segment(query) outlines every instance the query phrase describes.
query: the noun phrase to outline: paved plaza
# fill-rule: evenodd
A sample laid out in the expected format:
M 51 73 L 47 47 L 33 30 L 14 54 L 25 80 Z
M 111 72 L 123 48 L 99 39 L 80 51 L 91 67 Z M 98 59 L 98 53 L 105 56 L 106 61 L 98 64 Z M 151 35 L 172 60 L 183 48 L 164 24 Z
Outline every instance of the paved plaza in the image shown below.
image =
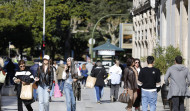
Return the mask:
M 125 107 L 128 105 L 123 103 L 118 102 L 110 103 L 109 97 L 110 95 L 110 88 L 106 87 L 104 89 L 104 95 L 102 100 L 102 104 L 97 104 L 95 100 L 95 90 L 93 89 L 82 89 L 82 97 L 81 101 L 77 101 L 77 111 L 125 111 Z M 17 111 L 17 100 L 15 96 L 3 96 L 2 99 L 2 111 Z M 52 102 L 50 102 L 50 111 L 66 111 L 66 107 L 65 96 L 64 94 L 61 98 L 52 98 Z M 169 109 L 166 109 L 164 110 L 163 107 L 161 100 L 161 98 L 159 95 L 158 100 L 157 107 L 157 111 L 165 111 L 169 111 Z M 32 105 L 34 111 L 38 111 L 38 102 L 34 102 Z M 27 111 L 25 107 L 23 105 L 24 111 Z M 121 87 L 120 89 L 120 93 L 123 91 Z

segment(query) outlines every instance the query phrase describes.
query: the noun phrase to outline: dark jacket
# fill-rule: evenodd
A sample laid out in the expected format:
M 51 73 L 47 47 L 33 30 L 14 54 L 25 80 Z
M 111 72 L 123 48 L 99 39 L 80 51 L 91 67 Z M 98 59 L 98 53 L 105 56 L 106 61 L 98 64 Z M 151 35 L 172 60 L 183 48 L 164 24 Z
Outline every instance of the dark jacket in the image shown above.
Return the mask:
M 34 76 L 30 73 L 30 75 L 26 75 L 26 72 L 30 72 L 31 71 L 16 71 L 19 72 L 24 72 L 23 75 L 17 75 L 17 72 L 15 76 L 18 80 L 19 79 L 24 82 L 28 83 L 32 83 L 34 81 L 33 77 Z M 15 88 L 17 92 L 17 98 L 21 98 L 20 97 L 22 86 L 21 82 L 20 84 L 16 84 Z M 30 104 L 34 102 L 32 98 L 31 100 L 22 100 L 26 106 L 27 105 Z
M 37 85 L 40 85 L 42 87 L 44 83 L 48 86 L 49 86 L 48 90 L 49 88 L 51 91 L 52 87 L 54 78 L 54 73 L 53 68 L 54 67 L 50 66 L 50 74 L 48 74 L 48 67 L 46 73 L 43 72 L 43 69 L 41 65 L 38 69 L 36 76 L 39 78 L 39 82 L 38 80 Z
M 30 70 L 33 76 L 36 76 L 39 65 L 38 64 L 34 64 L 34 65 L 30 67 Z
M 91 75 L 92 77 L 96 77 L 97 79 L 95 85 L 96 86 L 105 86 L 104 79 L 105 79 L 109 76 L 108 75 L 105 69 L 106 68 L 101 67 L 98 67 L 94 68 Z
M 124 88 L 128 88 L 132 90 L 137 89 L 138 88 L 136 78 L 135 72 L 133 71 L 134 70 L 129 67 L 126 67 L 124 71 Z

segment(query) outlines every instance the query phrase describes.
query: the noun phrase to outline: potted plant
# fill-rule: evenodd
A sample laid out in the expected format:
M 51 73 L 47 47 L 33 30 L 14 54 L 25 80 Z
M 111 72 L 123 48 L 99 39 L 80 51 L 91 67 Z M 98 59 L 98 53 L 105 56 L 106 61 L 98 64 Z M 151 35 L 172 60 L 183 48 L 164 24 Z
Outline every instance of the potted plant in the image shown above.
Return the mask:
M 180 52 L 179 48 L 176 48 L 171 45 L 165 48 L 164 48 L 160 46 L 158 44 L 156 48 L 154 48 L 153 55 L 155 59 L 154 66 L 159 69 L 160 69 L 161 74 L 165 74 L 167 70 L 170 66 L 174 65 L 175 57 L 179 55 L 182 55 L 181 50 Z M 167 84 L 163 84 L 161 88 L 161 93 L 162 101 L 165 109 L 165 105 L 169 103 L 169 101 L 167 101 L 168 88 L 169 87 L 165 85 Z

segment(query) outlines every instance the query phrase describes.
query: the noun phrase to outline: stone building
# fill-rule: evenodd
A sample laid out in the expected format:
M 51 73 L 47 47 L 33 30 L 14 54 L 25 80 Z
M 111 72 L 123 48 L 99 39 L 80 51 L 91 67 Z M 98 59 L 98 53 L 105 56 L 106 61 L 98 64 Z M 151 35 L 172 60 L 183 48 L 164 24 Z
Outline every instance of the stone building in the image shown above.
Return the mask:
M 160 45 L 164 47 L 170 45 L 172 45 L 176 47 L 179 47 L 182 52 L 183 56 L 185 60 L 185 65 L 189 67 L 190 67 L 190 62 L 189 64 L 190 56 L 190 44 L 187 43 L 190 43 L 190 22 L 188 19 L 190 15 L 190 14 L 187 13 L 190 13 L 190 0 L 161 0 L 160 3 Z M 189 35 L 188 33 L 189 31 Z
M 170 45 L 172 45 L 175 47 L 179 47 L 182 52 L 183 56 L 185 60 L 185 65 L 189 67 L 190 69 L 190 43 L 190 34 L 188 34 L 188 32 L 190 33 L 190 20 L 188 19 L 190 15 L 190 4 L 190 0 L 133 0 L 133 23 L 134 27 L 133 44 L 133 57 L 138 58 L 144 57 L 148 55 L 151 55 L 153 50 L 152 50 L 156 45 L 157 43 L 161 45 L 162 47 L 166 47 Z
M 132 55 L 134 58 L 138 58 L 145 57 L 152 54 L 153 50 L 154 47 L 156 46 L 159 34 L 158 31 L 158 26 L 159 13 L 158 15 L 159 10 L 157 6 L 156 8 L 156 1 L 154 4 L 149 1 L 151 0 L 133 0 L 133 23 L 134 27 L 133 42 L 133 48 Z
M 179 48 L 182 52 L 183 56 L 185 60 L 184 64 L 188 67 L 190 68 L 190 18 L 190 5 L 190 0 L 133 0 L 133 23 L 134 27 L 133 44 L 133 49 L 132 51 L 133 57 L 138 58 L 144 57 L 148 55 L 151 55 L 153 50 L 152 49 L 156 46 L 157 42 L 160 46 L 165 47 L 172 45 Z M 190 111 L 190 106 L 189 99 L 186 99 L 186 111 Z

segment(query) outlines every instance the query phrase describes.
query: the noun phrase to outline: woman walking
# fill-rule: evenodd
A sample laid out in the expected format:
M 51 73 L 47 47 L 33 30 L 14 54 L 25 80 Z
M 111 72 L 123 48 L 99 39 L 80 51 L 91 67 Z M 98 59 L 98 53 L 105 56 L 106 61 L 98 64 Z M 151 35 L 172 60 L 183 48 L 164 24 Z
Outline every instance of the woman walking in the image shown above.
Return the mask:
M 76 86 L 74 84 L 76 83 L 78 78 L 78 74 L 77 69 L 74 63 L 74 59 L 71 57 L 70 56 L 67 60 L 67 64 L 65 65 L 65 69 L 64 69 L 62 78 L 64 79 L 66 78 L 64 86 L 64 90 L 66 97 L 66 101 L 67 111 L 76 111 L 76 103 L 74 93 L 75 92 L 74 89 L 76 89 L 72 86 Z
M 49 111 L 49 100 L 50 92 L 52 88 L 53 82 L 53 78 L 54 74 L 52 73 L 54 73 L 53 68 L 50 64 L 50 57 L 48 55 L 44 55 L 43 60 L 42 66 L 39 67 L 36 75 L 38 77 L 35 77 L 35 81 L 37 81 L 38 86 L 38 90 L 39 106 L 39 111 Z
M 134 67 L 134 59 L 132 58 L 128 58 L 127 61 L 127 66 L 124 71 L 124 90 L 126 90 L 130 96 L 130 100 L 127 107 L 126 106 L 127 111 L 132 111 L 132 107 L 137 97 L 137 91 L 138 87 L 137 84 L 138 76 L 137 72 Z
M 88 74 L 88 70 L 86 69 L 86 65 L 84 63 L 82 66 L 81 73 L 83 77 L 82 82 L 82 83 L 85 89 L 86 81 L 88 76 L 87 72 Z
M 137 90 L 137 97 L 135 103 L 134 102 L 133 107 L 135 107 L 135 111 L 140 111 L 141 95 L 141 90 L 139 87 Z M 138 73 L 139 76 L 139 73 L 142 67 L 141 68 L 141 64 L 140 60 L 136 58 L 135 61 L 135 66 L 134 67 Z
M 96 77 L 97 79 L 95 85 L 96 95 L 97 99 L 97 103 L 100 104 L 101 104 L 101 103 L 100 99 L 102 94 L 101 95 L 104 86 L 105 86 L 104 80 L 108 77 L 108 75 L 104 67 L 103 67 L 101 62 L 99 60 L 96 64 L 96 66 L 93 70 L 91 75 L 92 77 Z
M 17 92 L 17 96 L 18 104 L 17 102 L 18 107 L 18 111 L 23 111 L 22 101 L 24 103 L 28 111 L 33 111 L 32 106 L 31 108 L 31 103 L 35 102 L 32 100 L 34 99 L 28 100 L 22 100 L 20 97 L 22 86 L 22 84 L 32 83 L 34 80 L 34 78 L 30 71 L 26 71 L 25 68 L 25 62 L 24 60 L 20 60 L 18 64 L 19 64 L 20 70 L 21 71 L 17 71 L 14 78 L 13 79 L 16 84 L 16 87 L 15 85 Z

